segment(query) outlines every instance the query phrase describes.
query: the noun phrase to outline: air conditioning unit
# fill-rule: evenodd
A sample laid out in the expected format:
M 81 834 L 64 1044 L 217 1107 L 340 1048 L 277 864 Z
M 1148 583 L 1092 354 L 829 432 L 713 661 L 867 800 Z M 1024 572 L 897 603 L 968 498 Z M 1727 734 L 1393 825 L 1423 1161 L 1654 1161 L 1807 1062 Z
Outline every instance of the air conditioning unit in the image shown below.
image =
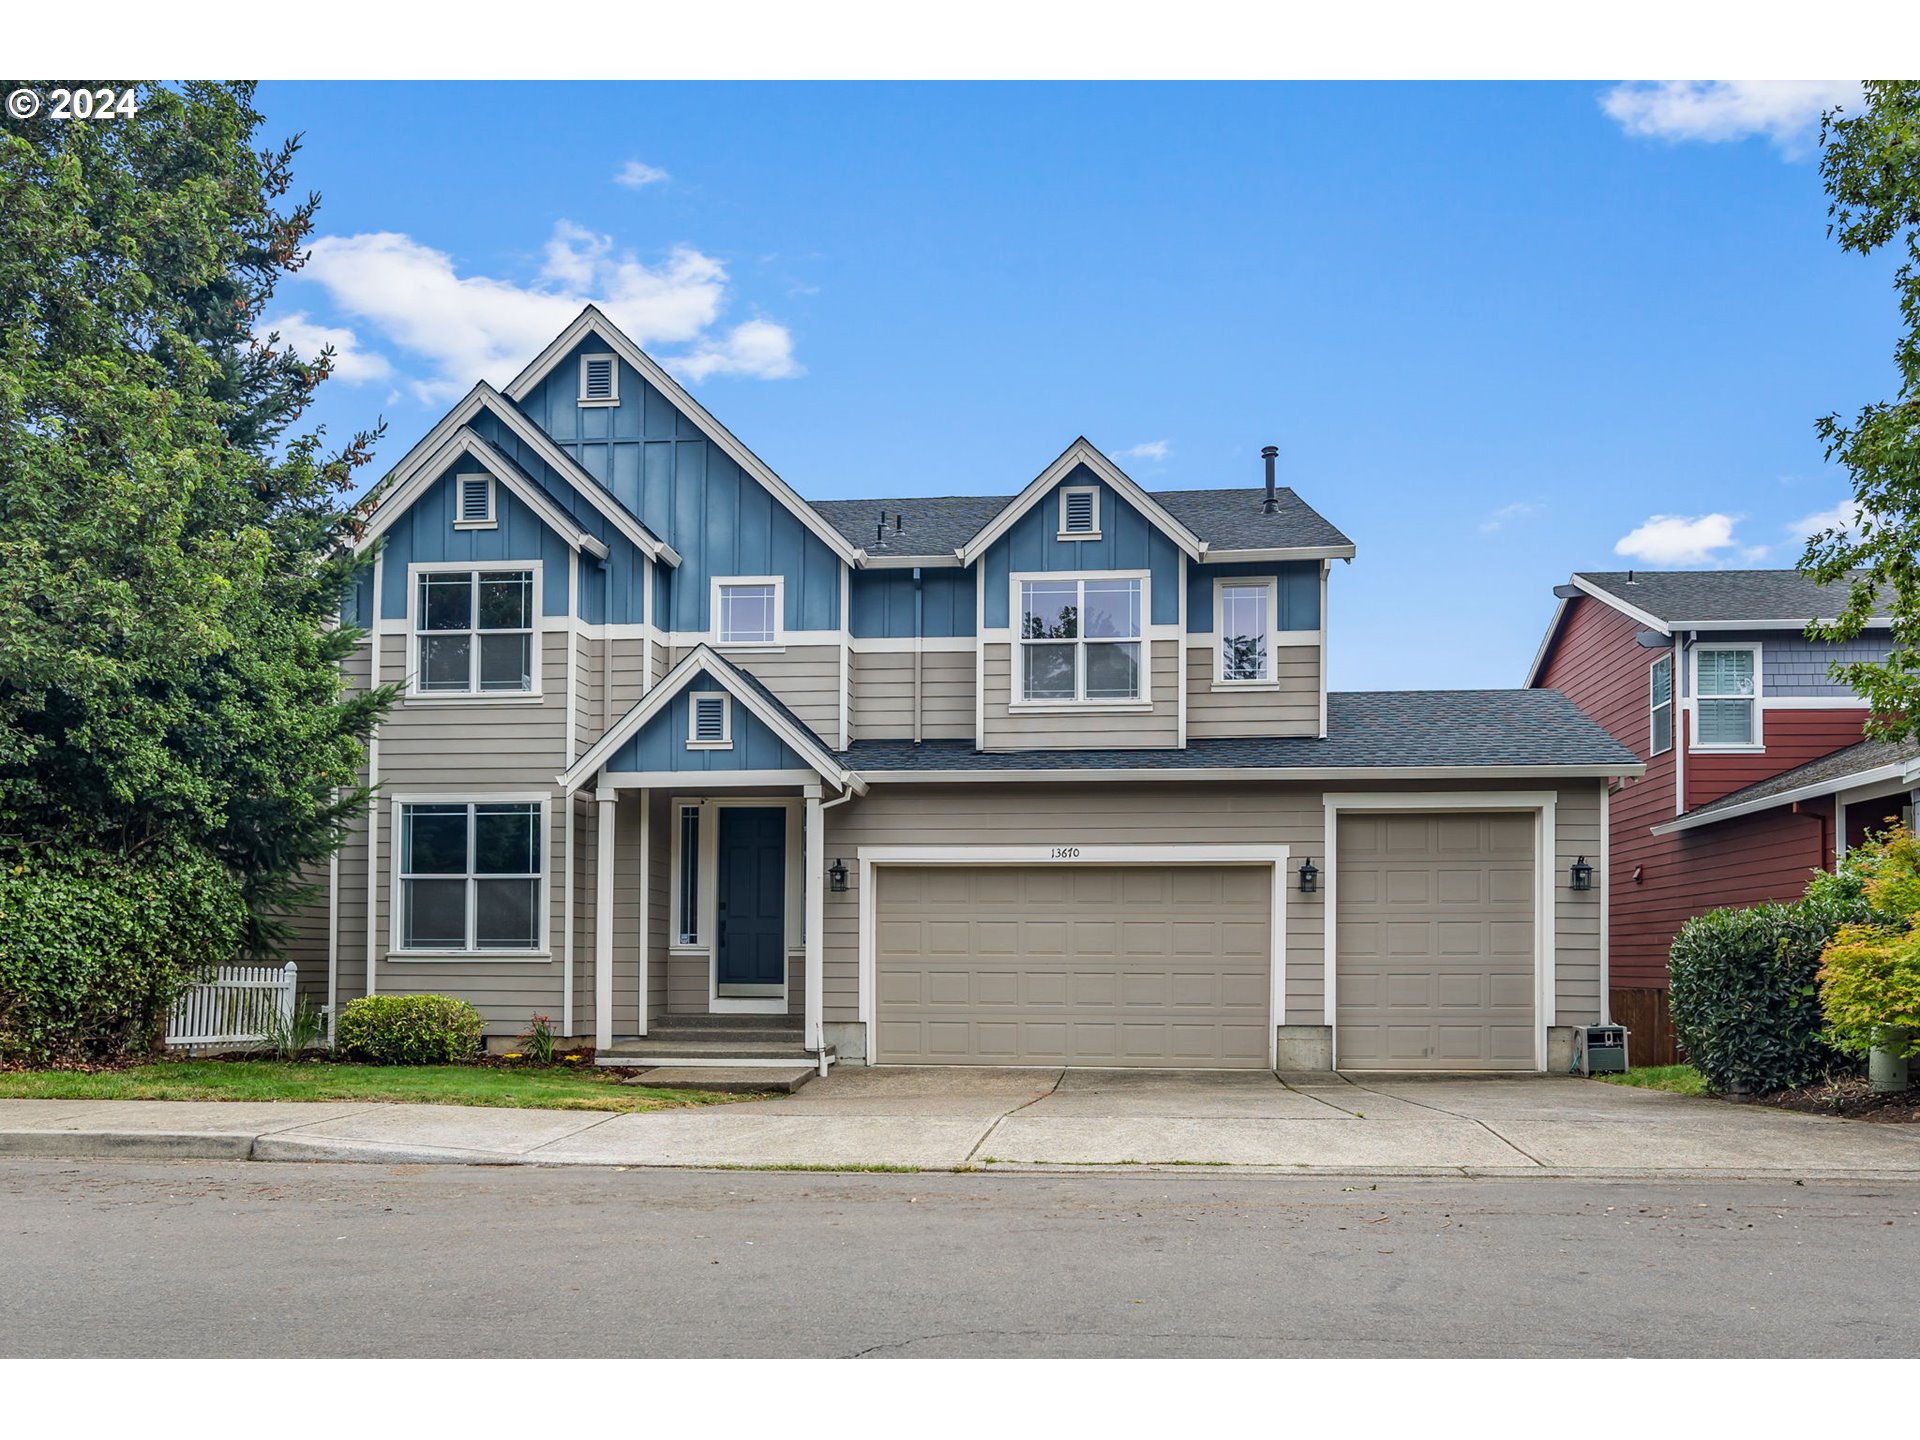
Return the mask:
M 1572 1070 L 1588 1076 L 1598 1073 L 1625 1073 L 1628 1069 L 1628 1032 L 1625 1027 L 1616 1025 L 1573 1026 L 1574 1054 Z

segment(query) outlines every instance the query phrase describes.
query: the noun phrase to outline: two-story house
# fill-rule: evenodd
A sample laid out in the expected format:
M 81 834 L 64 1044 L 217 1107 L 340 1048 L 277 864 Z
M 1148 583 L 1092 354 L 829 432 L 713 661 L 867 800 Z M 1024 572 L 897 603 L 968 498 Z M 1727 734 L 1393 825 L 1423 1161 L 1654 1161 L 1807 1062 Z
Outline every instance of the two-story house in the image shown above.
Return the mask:
M 433 991 L 471 999 L 503 1042 L 537 1010 L 617 1064 L 736 1058 L 940 1064 L 1525 1070 L 1565 1064 L 1569 1025 L 1599 1020 L 1605 988 L 1606 785 L 1642 764 L 1561 695 L 1535 690 L 1328 694 L 1329 573 L 1355 546 L 1272 474 L 1229 489 L 1147 492 L 1090 443 L 1078 439 L 1027 483 L 982 496 L 810 502 L 591 307 L 505 388 L 476 385 L 376 489 L 364 540 L 376 557 L 347 617 L 371 632 L 352 677 L 403 687 L 369 752 L 377 805 L 331 867 L 326 905 L 309 919 L 306 956 L 332 1007 L 364 994 Z
M 1634 1031 L 1634 1057 L 1643 1064 L 1676 1059 L 1667 1010 L 1667 959 L 1673 935 L 1687 919 L 1714 907 L 1798 898 L 1814 870 L 1831 867 L 1838 853 L 1907 810 L 1920 747 L 1864 741 L 1865 703 L 1831 677 L 1832 664 L 1883 658 L 1891 642 L 1884 620 L 1845 646 L 1808 639 L 1809 620 L 1832 615 L 1840 602 L 1796 570 L 1577 573 L 1554 592 L 1559 602 L 1527 680 L 1563 692 L 1645 762 L 1644 775 L 1623 779 L 1609 800 L 1611 1012 Z

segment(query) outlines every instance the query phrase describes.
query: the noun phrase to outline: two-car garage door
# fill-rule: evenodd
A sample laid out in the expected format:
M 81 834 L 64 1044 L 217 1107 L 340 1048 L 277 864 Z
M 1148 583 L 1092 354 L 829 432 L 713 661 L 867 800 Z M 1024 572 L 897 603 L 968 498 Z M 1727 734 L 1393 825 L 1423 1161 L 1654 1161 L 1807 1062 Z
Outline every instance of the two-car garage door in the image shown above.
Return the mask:
M 875 1059 L 882 1063 L 1258 1068 L 1268 1065 L 1272 868 L 1264 865 L 1098 866 L 941 865 L 880 867 L 875 927 Z

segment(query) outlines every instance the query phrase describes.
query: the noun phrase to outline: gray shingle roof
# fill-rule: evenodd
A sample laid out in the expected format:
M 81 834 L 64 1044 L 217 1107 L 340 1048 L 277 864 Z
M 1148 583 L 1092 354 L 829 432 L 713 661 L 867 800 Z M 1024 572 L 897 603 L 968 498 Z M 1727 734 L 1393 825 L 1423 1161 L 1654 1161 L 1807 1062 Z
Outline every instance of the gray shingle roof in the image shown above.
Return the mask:
M 1352 769 L 1472 767 L 1617 768 L 1620 773 L 1639 773 L 1641 761 L 1559 692 L 1551 690 L 1464 690 L 1411 692 L 1337 692 L 1329 695 L 1328 738 L 1192 739 L 1186 749 L 1122 749 L 977 752 L 970 741 L 857 741 L 843 757 L 850 768 L 865 774 L 921 770 L 1009 771 L 1099 769 L 1187 770 L 1296 768 Z
M 1866 740 L 1733 792 L 1686 813 L 1685 820 L 1704 819 L 1798 791 L 1813 789 L 1830 792 L 1848 788 L 1857 776 L 1887 766 L 1920 759 L 1920 741 L 1893 742 Z
M 1722 570 L 1714 571 L 1657 571 L 1579 572 L 1575 577 L 1664 622 L 1800 622 L 1835 615 L 1848 598 L 1845 585 L 1818 586 L 1799 570 Z
M 1013 495 L 922 497 L 811 502 L 814 508 L 851 543 L 874 555 L 951 555 L 983 528 L 1014 499 Z M 1348 548 L 1353 542 L 1288 488 L 1277 488 L 1278 510 L 1273 516 L 1263 513 L 1260 486 L 1233 489 L 1150 491 L 1153 499 L 1202 540 L 1215 549 Z M 888 517 L 885 537 L 877 537 L 876 530 L 882 512 Z M 903 518 L 904 528 L 897 533 L 892 526 L 895 515 Z

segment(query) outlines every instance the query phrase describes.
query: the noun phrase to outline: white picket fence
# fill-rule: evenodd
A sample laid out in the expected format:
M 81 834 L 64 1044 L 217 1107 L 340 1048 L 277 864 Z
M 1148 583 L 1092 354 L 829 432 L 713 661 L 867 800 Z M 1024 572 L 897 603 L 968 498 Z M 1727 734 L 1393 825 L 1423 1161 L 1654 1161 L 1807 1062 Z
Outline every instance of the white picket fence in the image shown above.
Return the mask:
M 276 1018 L 284 1023 L 293 1016 L 296 1000 L 296 965 L 290 961 L 283 967 L 259 966 L 220 966 L 211 980 L 189 988 L 175 1005 L 168 1018 L 166 1044 L 170 1047 L 205 1047 L 262 1044 L 268 1027 Z

